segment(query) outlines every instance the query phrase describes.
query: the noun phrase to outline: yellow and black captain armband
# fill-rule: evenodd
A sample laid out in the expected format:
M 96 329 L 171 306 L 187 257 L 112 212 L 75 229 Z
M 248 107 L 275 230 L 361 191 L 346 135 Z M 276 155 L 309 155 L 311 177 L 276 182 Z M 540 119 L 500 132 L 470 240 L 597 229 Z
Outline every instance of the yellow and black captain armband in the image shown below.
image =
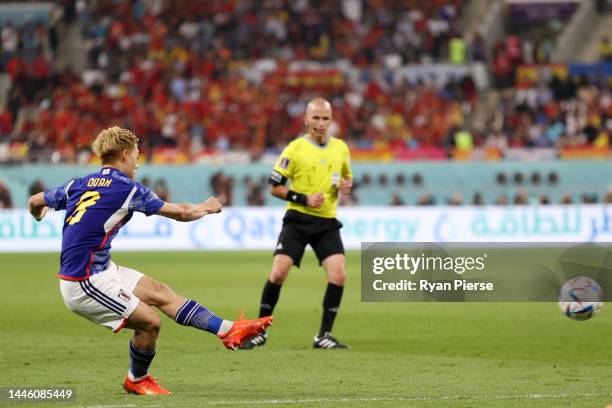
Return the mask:
M 273 170 L 269 178 L 268 183 L 274 186 L 282 185 L 286 184 L 288 179 L 276 170 Z

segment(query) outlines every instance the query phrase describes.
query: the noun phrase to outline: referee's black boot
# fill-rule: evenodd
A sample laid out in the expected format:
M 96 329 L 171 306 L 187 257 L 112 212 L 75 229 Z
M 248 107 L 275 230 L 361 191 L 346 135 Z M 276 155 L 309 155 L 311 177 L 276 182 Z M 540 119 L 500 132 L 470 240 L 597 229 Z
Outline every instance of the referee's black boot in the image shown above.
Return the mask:
M 256 347 L 265 345 L 265 344 L 267 340 L 267 335 L 266 331 L 261 333 L 244 340 L 240 346 L 238 348 L 242 350 L 250 350 Z
M 322 336 L 318 336 L 318 335 L 314 337 L 313 347 L 323 349 L 351 349 L 348 345 L 340 343 L 336 338 L 331 335 L 331 333 L 327 332 Z

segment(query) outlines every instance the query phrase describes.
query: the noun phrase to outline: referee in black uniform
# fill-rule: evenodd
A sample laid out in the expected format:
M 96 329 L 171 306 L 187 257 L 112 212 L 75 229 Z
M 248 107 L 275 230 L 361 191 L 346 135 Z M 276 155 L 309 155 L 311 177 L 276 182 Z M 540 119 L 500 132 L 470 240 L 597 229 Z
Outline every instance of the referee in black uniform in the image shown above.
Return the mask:
M 260 308 L 260 317 L 271 315 L 279 297 L 281 288 L 293 265 L 299 267 L 306 245 L 311 246 L 327 275 L 328 283 L 323 300 L 323 311 L 320 329 L 313 342 L 314 348 L 333 349 L 344 349 L 349 347 L 339 342 L 331 333 L 333 324 L 341 301 L 346 274 L 344 249 L 340 234 L 341 223 L 335 218 L 339 194 L 350 194 L 352 183 L 349 148 L 342 140 L 327 135 L 332 119 L 332 110 L 329 102 L 320 97 L 308 103 L 304 120 L 307 130 L 306 134 L 293 140 L 282 152 L 270 176 L 271 194 L 288 202 L 282 228 L 275 250 L 272 269 L 263 289 Z M 265 344 L 268 335 L 264 332 L 244 342 L 241 348 L 248 349 Z

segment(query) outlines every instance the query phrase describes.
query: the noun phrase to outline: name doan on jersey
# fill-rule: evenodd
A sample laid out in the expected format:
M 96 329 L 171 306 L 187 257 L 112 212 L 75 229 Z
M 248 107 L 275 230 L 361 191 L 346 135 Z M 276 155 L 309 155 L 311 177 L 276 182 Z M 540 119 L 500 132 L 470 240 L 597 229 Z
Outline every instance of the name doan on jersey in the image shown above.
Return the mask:
M 88 180 L 87 185 L 89 187 L 110 187 L 111 183 L 112 183 L 112 179 L 108 178 L 92 178 Z

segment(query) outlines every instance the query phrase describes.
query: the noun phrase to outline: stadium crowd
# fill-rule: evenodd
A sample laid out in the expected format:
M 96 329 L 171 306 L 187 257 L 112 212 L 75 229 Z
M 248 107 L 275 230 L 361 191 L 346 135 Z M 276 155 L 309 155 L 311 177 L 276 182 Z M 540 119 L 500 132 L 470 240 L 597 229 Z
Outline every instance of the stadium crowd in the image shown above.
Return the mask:
M 144 1 L 118 2 L 77 0 L 76 13 L 85 37 L 90 68 L 80 76 L 69 69 L 54 71 L 44 51 L 27 60 L 18 51 L 6 66 L 13 80 L 5 108 L 0 111 L 0 161 L 52 161 L 87 162 L 91 155 L 88 147 L 98 130 L 115 124 L 133 129 L 142 139 L 141 152 L 150 161 L 156 152 L 168 147 L 183 156 L 183 161 L 196 161 L 213 152 L 244 151 L 255 161 L 268 151 L 273 154 L 303 130 L 302 116 L 306 100 L 323 93 L 333 102 L 335 122 L 330 132 L 346 139 L 353 149 L 387 149 L 399 153 L 430 148 L 457 149 L 488 148 L 504 152 L 507 147 L 556 147 L 583 145 L 606 146 L 611 130 L 609 85 L 594 85 L 576 78 L 560 79 L 505 91 L 485 130 L 472 128 L 470 118 L 478 102 L 474 79 L 468 76 L 441 83 L 430 81 L 391 81 L 384 75 L 368 75 L 350 80 L 340 65 L 327 63 L 340 59 L 368 73 L 377 68 L 391 68 L 409 62 L 456 60 L 451 42 L 458 38 L 457 23 L 464 2 L 460 0 L 322 1 L 317 8 L 304 1 L 251 1 L 203 2 L 188 0 L 180 2 Z M 536 52 L 512 36 L 501 42 L 494 55 L 504 54 L 513 77 L 518 62 L 547 60 L 547 52 Z M 289 70 L 289 61 L 306 58 L 325 68 L 320 74 L 295 74 Z M 478 36 L 454 50 L 463 50 L 463 59 L 484 59 L 483 39 Z M 259 70 L 258 61 L 272 61 L 274 71 L 262 69 L 259 78 L 249 74 Z
M 514 193 L 502 192 L 492 199 L 485 199 L 483 192 L 477 191 L 469 194 L 459 191 L 450 192 L 446 195 L 435 194 L 427 192 L 415 194 L 415 186 L 420 191 L 427 190 L 427 186 L 423 186 L 413 177 L 411 184 L 404 175 L 400 174 L 393 178 L 383 173 L 376 181 L 367 173 L 356 179 L 350 196 L 342 196 L 340 204 L 344 206 L 360 205 L 360 196 L 367 193 L 364 189 L 374 187 L 384 190 L 388 195 L 386 204 L 392 206 L 413 205 L 422 206 L 445 205 L 453 206 L 472 205 L 530 205 L 536 203 L 543 205 L 559 204 L 564 205 L 578 203 L 589 204 L 601 202 L 612 204 L 612 190 L 602 192 L 579 192 L 575 194 L 567 192 L 554 202 L 547 193 L 539 191 L 538 185 L 543 182 L 531 177 L 531 185 L 516 180 L 499 182 L 501 190 L 514 191 Z M 247 175 L 239 181 L 220 171 L 212 175 L 209 180 L 211 192 L 226 206 L 235 205 L 235 194 L 244 194 L 244 205 L 259 207 L 266 205 L 268 187 L 267 176 L 256 178 Z M 154 181 L 144 176 L 139 182 L 152 189 L 162 200 L 171 200 L 171 187 L 163 177 Z M 0 179 L 0 208 L 13 208 L 13 197 L 9 188 Z M 36 180 L 29 187 L 28 196 L 43 191 L 46 187 L 41 180 Z M 554 173 L 548 176 L 548 184 L 555 185 Z
M 48 63 L 57 55 L 57 51 L 59 44 L 59 37 L 57 25 L 58 21 L 62 14 L 62 9 L 59 8 L 55 9 L 49 21 L 38 21 L 31 19 L 27 19 L 21 24 L 17 24 L 7 21 L 2 24 L 0 31 L 0 43 L 1 49 L 0 68 L 14 76 L 15 69 L 19 69 L 20 65 L 24 64 L 32 70 L 36 70 L 36 59 L 41 58 Z
M 554 44 L 550 38 L 545 38 L 538 41 L 528 37 L 522 38 L 516 35 L 509 35 L 496 44 L 492 52 L 491 67 L 491 71 L 495 79 L 496 85 L 501 88 L 513 86 L 515 82 L 517 68 L 523 64 L 545 64 L 550 62 Z
M 80 20 L 89 43 L 91 65 L 107 72 L 126 70 L 142 57 L 163 58 L 175 53 L 184 62 L 201 64 L 205 61 L 241 61 L 268 58 L 284 60 L 301 60 L 332 61 L 346 59 L 358 66 L 386 65 L 392 62 L 388 59 L 396 55 L 402 63 L 448 60 L 449 39 L 458 34 L 458 19 L 464 0 L 408 0 L 374 1 L 349 0 L 316 2 L 277 0 L 260 2 L 249 0 L 216 1 L 206 2 L 191 0 L 172 2 L 135 0 L 131 2 L 98 1 L 78 6 Z
M 563 79 L 556 76 L 548 83 L 542 83 L 505 91 L 496 107 L 491 124 L 491 132 L 493 136 L 488 138 L 486 142 L 489 146 L 502 150 L 508 147 L 570 147 L 592 146 L 598 148 L 607 148 L 612 134 L 612 89 L 609 84 L 590 81 L 585 78 L 574 77 Z
M 452 128 L 463 125 L 464 115 L 470 112 L 476 100 L 476 91 L 471 77 L 436 87 L 428 83 L 405 83 L 393 88 L 383 80 L 350 82 L 337 70 L 329 77 L 304 78 L 299 86 L 292 86 L 286 61 L 305 58 L 322 62 L 343 58 L 356 67 L 367 68 L 401 64 L 413 61 L 443 61 L 449 58 L 449 41 L 456 32 L 456 22 L 462 1 L 420 1 L 366 2 L 346 0 L 341 2 L 324 2 L 316 9 L 303 2 L 265 2 L 261 8 L 248 1 L 216 2 L 151 2 L 77 2 L 77 12 L 86 40 L 91 68 L 80 78 L 69 70 L 54 72 L 45 57 L 28 64 L 18 60 L 10 71 L 13 81 L 6 108 L 0 116 L 4 158 L 28 150 L 27 159 L 34 161 L 56 159 L 77 162 L 80 146 L 85 150 L 96 131 L 110 124 L 119 124 L 135 130 L 144 141 L 143 151 L 149 154 L 157 147 L 176 147 L 190 157 L 200 152 L 247 148 L 255 159 L 267 149 L 280 147 L 302 130 L 301 114 L 304 102 L 323 90 L 334 102 L 337 133 L 344 135 L 354 145 L 367 148 L 379 142 L 407 148 L 441 143 Z M 246 79 L 241 68 L 251 66 L 254 60 L 268 57 L 275 59 L 278 69 L 258 83 Z M 396 12 L 400 6 L 411 12 Z M 408 8 L 413 3 L 419 8 Z

